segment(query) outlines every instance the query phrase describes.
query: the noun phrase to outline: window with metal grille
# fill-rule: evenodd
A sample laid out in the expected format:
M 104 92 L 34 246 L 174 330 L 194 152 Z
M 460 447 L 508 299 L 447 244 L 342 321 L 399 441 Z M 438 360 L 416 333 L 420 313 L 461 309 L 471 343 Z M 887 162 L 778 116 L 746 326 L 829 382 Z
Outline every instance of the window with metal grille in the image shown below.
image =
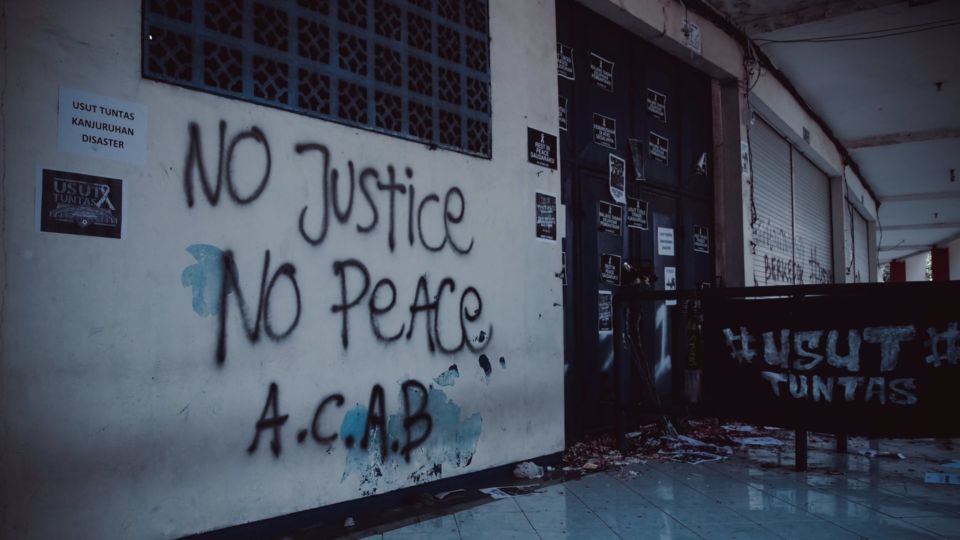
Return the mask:
M 143 0 L 143 77 L 347 124 L 482 157 L 491 157 L 491 116 L 489 62 L 488 4 L 486 0 Z

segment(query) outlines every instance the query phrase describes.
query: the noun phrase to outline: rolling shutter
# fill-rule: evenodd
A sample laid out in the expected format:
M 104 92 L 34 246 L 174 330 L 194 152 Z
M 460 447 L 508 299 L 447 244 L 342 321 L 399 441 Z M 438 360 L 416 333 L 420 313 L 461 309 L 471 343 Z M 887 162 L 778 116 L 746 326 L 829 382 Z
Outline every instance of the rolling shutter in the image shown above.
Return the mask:
M 795 205 L 794 232 L 795 244 L 794 253 L 797 284 L 821 284 L 833 282 L 833 265 L 829 178 L 810 161 L 794 149 L 793 158 Z
M 794 284 L 793 252 L 794 248 L 793 223 L 793 192 L 791 184 L 791 148 L 787 141 L 778 134 L 767 124 L 758 118 L 750 130 L 750 143 L 752 155 L 753 188 L 752 194 L 756 217 L 752 230 L 753 274 L 755 286 Z

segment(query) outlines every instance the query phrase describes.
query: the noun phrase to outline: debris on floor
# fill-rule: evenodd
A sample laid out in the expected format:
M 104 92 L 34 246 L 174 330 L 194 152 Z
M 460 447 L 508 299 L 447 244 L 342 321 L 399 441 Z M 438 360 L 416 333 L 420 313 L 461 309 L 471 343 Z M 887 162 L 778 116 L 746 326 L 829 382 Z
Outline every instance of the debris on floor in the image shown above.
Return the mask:
M 885 457 L 896 458 L 902 460 L 907 458 L 903 453 L 886 451 L 880 451 L 872 449 L 861 451 L 861 454 L 869 458 L 880 457 Z
M 345 519 L 344 526 L 346 528 L 351 528 L 355 526 L 356 525 L 355 521 L 353 517 L 348 517 Z
M 465 489 L 456 489 L 454 490 L 446 491 L 434 494 L 434 497 L 438 500 L 442 500 L 451 495 L 461 493 L 465 493 Z
M 513 476 L 522 479 L 541 479 L 544 475 L 544 469 L 532 462 L 526 461 L 517 465 L 513 471 Z
M 541 492 L 539 485 L 534 484 L 532 485 L 510 486 L 506 486 L 486 488 L 479 488 L 480 492 L 490 496 L 492 499 L 497 500 L 516 496 L 533 494 Z
M 781 440 L 773 437 L 765 436 L 759 437 L 747 437 L 734 439 L 737 443 L 743 446 L 783 446 L 785 443 Z
M 924 476 L 924 482 L 930 484 L 943 484 L 960 485 L 960 474 L 952 473 L 930 472 L 926 472 Z

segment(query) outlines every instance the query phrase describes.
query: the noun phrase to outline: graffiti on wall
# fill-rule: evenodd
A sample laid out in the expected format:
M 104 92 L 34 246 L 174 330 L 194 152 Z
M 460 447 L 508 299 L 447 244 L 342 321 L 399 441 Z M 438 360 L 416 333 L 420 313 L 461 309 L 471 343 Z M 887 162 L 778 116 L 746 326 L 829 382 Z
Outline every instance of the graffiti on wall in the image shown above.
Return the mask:
M 821 261 L 824 254 L 820 253 L 821 248 L 803 236 L 773 223 L 769 219 L 760 218 L 752 225 L 752 247 L 754 256 L 763 255 L 763 267 L 761 272 L 757 266 L 754 277 L 755 285 L 812 284 L 825 284 L 834 282 L 832 269 L 824 266 Z
M 299 331 L 304 313 L 317 309 L 338 329 L 336 342 L 323 345 L 347 351 L 356 340 L 374 340 L 387 346 L 409 342 L 433 355 L 480 354 L 492 341 L 493 325 L 484 319 L 482 294 L 476 287 L 456 278 L 425 271 L 410 283 L 401 283 L 389 275 L 389 268 L 379 268 L 359 258 L 327 258 L 327 276 L 337 293 L 335 302 L 326 306 L 302 294 L 301 280 L 318 278 L 314 264 L 307 279 L 294 261 L 276 259 L 267 248 L 262 253 L 248 253 L 206 244 L 195 244 L 186 248 L 195 261 L 182 272 L 181 284 L 192 289 L 192 308 L 200 317 L 217 317 L 212 339 L 215 365 L 222 369 L 229 364 L 228 336 L 236 331 L 251 347 L 265 341 L 281 343 Z M 438 192 L 417 189 L 413 167 L 389 165 L 379 168 L 347 160 L 345 164 L 334 162 L 332 149 L 318 142 L 300 142 L 284 153 L 272 147 L 266 132 L 255 126 L 231 133 L 225 120 L 220 122 L 215 135 L 190 122 L 183 168 L 183 191 L 186 207 L 214 209 L 224 204 L 253 205 L 270 191 L 274 159 L 300 160 L 309 165 L 319 199 L 306 201 L 292 213 L 291 234 L 322 255 L 328 251 L 331 230 L 364 236 L 381 235 L 385 252 L 392 255 L 403 250 L 423 256 L 443 252 L 466 258 L 473 250 L 474 240 L 464 228 L 468 200 L 457 185 Z M 359 469 L 363 493 L 374 493 L 385 469 L 413 462 L 417 467 L 407 477 L 415 482 L 440 474 L 444 463 L 458 468 L 471 464 L 483 421 L 478 413 L 461 420 L 461 409 L 441 390 L 412 378 L 399 383 L 397 394 L 373 383 L 369 396 L 349 408 L 349 397 L 335 391 L 317 401 L 311 413 L 294 418 L 277 382 L 270 382 L 246 452 L 252 454 L 268 450 L 275 459 L 282 455 L 285 444 L 343 446 L 348 454 L 343 480 Z M 254 152 L 264 169 L 244 172 L 244 182 L 238 181 L 235 163 L 243 152 Z M 433 380 L 439 386 L 453 386 L 460 373 L 455 363 Z M 486 355 L 479 356 L 486 380 L 491 374 Z M 272 301 L 283 288 L 284 302 Z M 204 148 L 213 139 L 214 152 Z M 342 416 L 338 429 L 333 417 Z

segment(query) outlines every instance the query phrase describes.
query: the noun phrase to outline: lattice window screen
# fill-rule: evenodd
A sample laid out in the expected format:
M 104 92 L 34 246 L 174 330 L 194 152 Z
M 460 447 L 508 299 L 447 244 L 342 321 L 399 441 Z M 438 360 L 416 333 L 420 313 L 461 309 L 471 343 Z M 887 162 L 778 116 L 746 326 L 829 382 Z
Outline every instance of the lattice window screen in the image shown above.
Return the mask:
M 488 7 L 486 0 L 143 0 L 143 77 L 347 124 L 482 157 L 491 158 L 491 113 L 490 98 Z

